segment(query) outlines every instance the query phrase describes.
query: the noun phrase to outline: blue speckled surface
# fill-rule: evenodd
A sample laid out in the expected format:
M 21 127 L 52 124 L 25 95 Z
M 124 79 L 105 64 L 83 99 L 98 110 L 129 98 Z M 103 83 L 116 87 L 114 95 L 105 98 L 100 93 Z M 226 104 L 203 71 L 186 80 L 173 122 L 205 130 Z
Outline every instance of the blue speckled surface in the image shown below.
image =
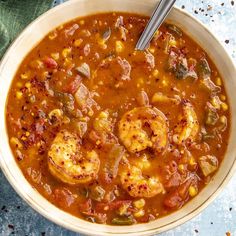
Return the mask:
M 48 221 L 33 210 L 24 202 L 19 198 L 0 171 L 0 235 L 5 236 L 14 234 L 19 236 L 23 235 L 34 236 L 40 235 L 53 236 L 72 236 L 79 235 L 62 228 Z M 231 232 L 231 236 L 236 236 L 236 177 L 235 175 L 225 189 L 212 204 L 199 215 L 190 221 L 181 226 L 160 235 L 163 236 L 189 236 L 193 235 L 206 236 L 210 235 L 217 236 L 221 236 L 226 235 L 226 232 Z M 233 5 L 233 1 L 227 0 L 177 0 L 177 5 L 191 13 L 208 26 L 225 45 L 229 53 L 233 58 L 233 59 L 236 64 L 236 1 Z M 62 0 L 56 2 L 63 2 Z

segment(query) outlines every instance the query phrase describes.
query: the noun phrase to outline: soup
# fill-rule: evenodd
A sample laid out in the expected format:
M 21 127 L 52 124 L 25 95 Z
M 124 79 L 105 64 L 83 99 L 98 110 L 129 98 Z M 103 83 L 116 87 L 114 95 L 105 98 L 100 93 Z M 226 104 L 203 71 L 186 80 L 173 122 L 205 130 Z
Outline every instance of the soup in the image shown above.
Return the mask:
M 175 25 L 165 22 L 157 32 L 146 51 L 135 51 L 135 45 L 149 18 L 139 15 L 115 12 L 93 15 L 74 20 L 59 27 L 51 32 L 26 56 L 16 74 L 9 93 L 6 109 L 6 119 L 10 145 L 17 162 L 25 177 L 35 189 L 53 204 L 67 212 L 91 222 L 116 225 L 126 225 L 148 222 L 176 211 L 193 198 L 208 184 L 219 167 L 226 151 L 230 125 L 230 114 L 225 91 L 221 77 L 215 66 L 204 50 Z

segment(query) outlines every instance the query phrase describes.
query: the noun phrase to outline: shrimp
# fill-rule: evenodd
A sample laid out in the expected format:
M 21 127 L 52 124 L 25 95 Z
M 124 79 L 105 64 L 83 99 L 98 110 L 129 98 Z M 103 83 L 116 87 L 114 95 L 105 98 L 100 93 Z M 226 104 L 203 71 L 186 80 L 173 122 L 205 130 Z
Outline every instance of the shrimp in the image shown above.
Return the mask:
M 168 133 L 167 120 L 165 116 L 162 112 L 155 108 L 147 107 L 138 107 L 124 114 L 119 123 L 118 126 L 119 135 L 120 139 L 129 152 L 133 153 L 142 151 L 148 148 L 152 148 L 155 151 L 159 153 L 163 152 L 165 150 L 168 143 Z
M 100 165 L 100 161 L 98 155 L 94 150 L 87 152 L 86 156 L 82 156 L 80 152 L 80 140 L 77 135 L 71 133 L 66 130 L 63 130 L 58 133 L 53 141 L 51 146 L 48 152 L 48 166 L 50 171 L 53 176 L 65 183 L 73 185 L 76 184 L 80 184 L 89 182 L 96 178 L 99 170 Z
M 194 141 L 195 138 L 199 130 L 199 124 L 197 118 L 197 116 L 191 103 L 185 100 L 182 102 L 183 108 L 183 114 L 182 114 L 175 130 L 174 131 L 173 140 L 176 144 L 180 144 L 188 140 Z
M 135 166 L 130 166 L 129 164 L 126 168 L 121 171 L 120 176 L 121 183 L 124 189 L 128 192 L 130 196 L 135 197 L 143 197 L 150 198 L 155 196 L 156 195 L 164 192 L 164 189 L 162 184 L 157 176 L 153 177 L 144 177 L 141 169 Z

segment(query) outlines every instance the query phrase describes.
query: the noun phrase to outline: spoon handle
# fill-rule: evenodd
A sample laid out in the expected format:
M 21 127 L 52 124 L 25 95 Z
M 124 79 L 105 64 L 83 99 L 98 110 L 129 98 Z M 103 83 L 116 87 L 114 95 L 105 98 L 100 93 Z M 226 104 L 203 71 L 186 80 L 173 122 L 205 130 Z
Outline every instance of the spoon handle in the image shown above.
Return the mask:
M 138 41 L 136 45 L 136 49 L 139 50 L 144 50 L 150 42 L 154 34 L 160 26 L 165 19 L 172 8 L 176 0 L 161 0 L 156 7 L 141 36 Z

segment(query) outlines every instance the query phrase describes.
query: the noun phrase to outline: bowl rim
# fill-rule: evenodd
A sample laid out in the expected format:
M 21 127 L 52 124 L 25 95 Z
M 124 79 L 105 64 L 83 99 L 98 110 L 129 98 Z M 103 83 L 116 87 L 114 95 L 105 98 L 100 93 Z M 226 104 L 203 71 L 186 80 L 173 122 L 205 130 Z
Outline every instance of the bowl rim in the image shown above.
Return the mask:
M 231 178 L 236 170 L 236 156 L 234 156 L 234 160 L 232 165 L 228 172 L 219 184 L 217 189 L 207 198 L 204 201 L 199 207 L 194 209 L 185 216 L 167 224 L 157 228 L 153 228 L 139 231 L 139 235 L 153 235 L 153 232 L 157 234 L 174 228 L 188 221 L 199 214 L 201 212 L 212 202 L 215 200 L 215 199 L 228 183 Z M 50 221 L 55 223 L 67 229 L 71 230 L 75 232 L 82 233 L 88 235 L 94 235 L 89 229 L 85 227 L 75 228 L 74 226 L 67 223 L 48 214 L 47 210 L 44 208 L 36 201 L 32 198 L 28 199 L 27 194 L 23 191 L 15 184 L 14 180 L 14 176 L 12 176 L 8 166 L 4 162 L 4 160 L 0 157 L 0 167 L 8 181 L 20 197 L 29 205 L 41 215 Z M 15 47 L 21 40 L 21 39 L 28 30 L 35 25 L 37 25 L 42 19 L 46 18 L 55 11 L 63 10 L 64 7 L 73 3 L 74 2 L 81 2 L 86 0 L 70 0 L 52 8 L 47 11 L 41 15 L 29 24 L 25 28 L 10 45 L 2 58 L 0 62 L 0 73 L 5 64 L 10 53 L 11 53 L 11 49 Z M 236 72 L 236 66 L 232 58 L 229 54 L 224 44 L 218 40 L 218 39 L 211 31 L 206 25 L 199 20 L 193 15 L 182 9 L 178 7 L 174 6 L 174 9 L 180 12 L 186 16 L 194 21 L 212 37 L 222 48 L 229 61 L 233 66 L 234 71 Z M 138 235 L 133 232 L 122 233 L 116 232 L 105 232 L 94 232 L 98 235 Z M 0 147 L 0 153 L 2 157 L 2 147 Z M 129 11 L 120 11 L 123 12 L 129 13 Z M 54 205 L 49 202 L 49 204 Z M 63 210 L 57 208 L 61 211 Z M 84 16 L 91 15 L 89 14 Z

